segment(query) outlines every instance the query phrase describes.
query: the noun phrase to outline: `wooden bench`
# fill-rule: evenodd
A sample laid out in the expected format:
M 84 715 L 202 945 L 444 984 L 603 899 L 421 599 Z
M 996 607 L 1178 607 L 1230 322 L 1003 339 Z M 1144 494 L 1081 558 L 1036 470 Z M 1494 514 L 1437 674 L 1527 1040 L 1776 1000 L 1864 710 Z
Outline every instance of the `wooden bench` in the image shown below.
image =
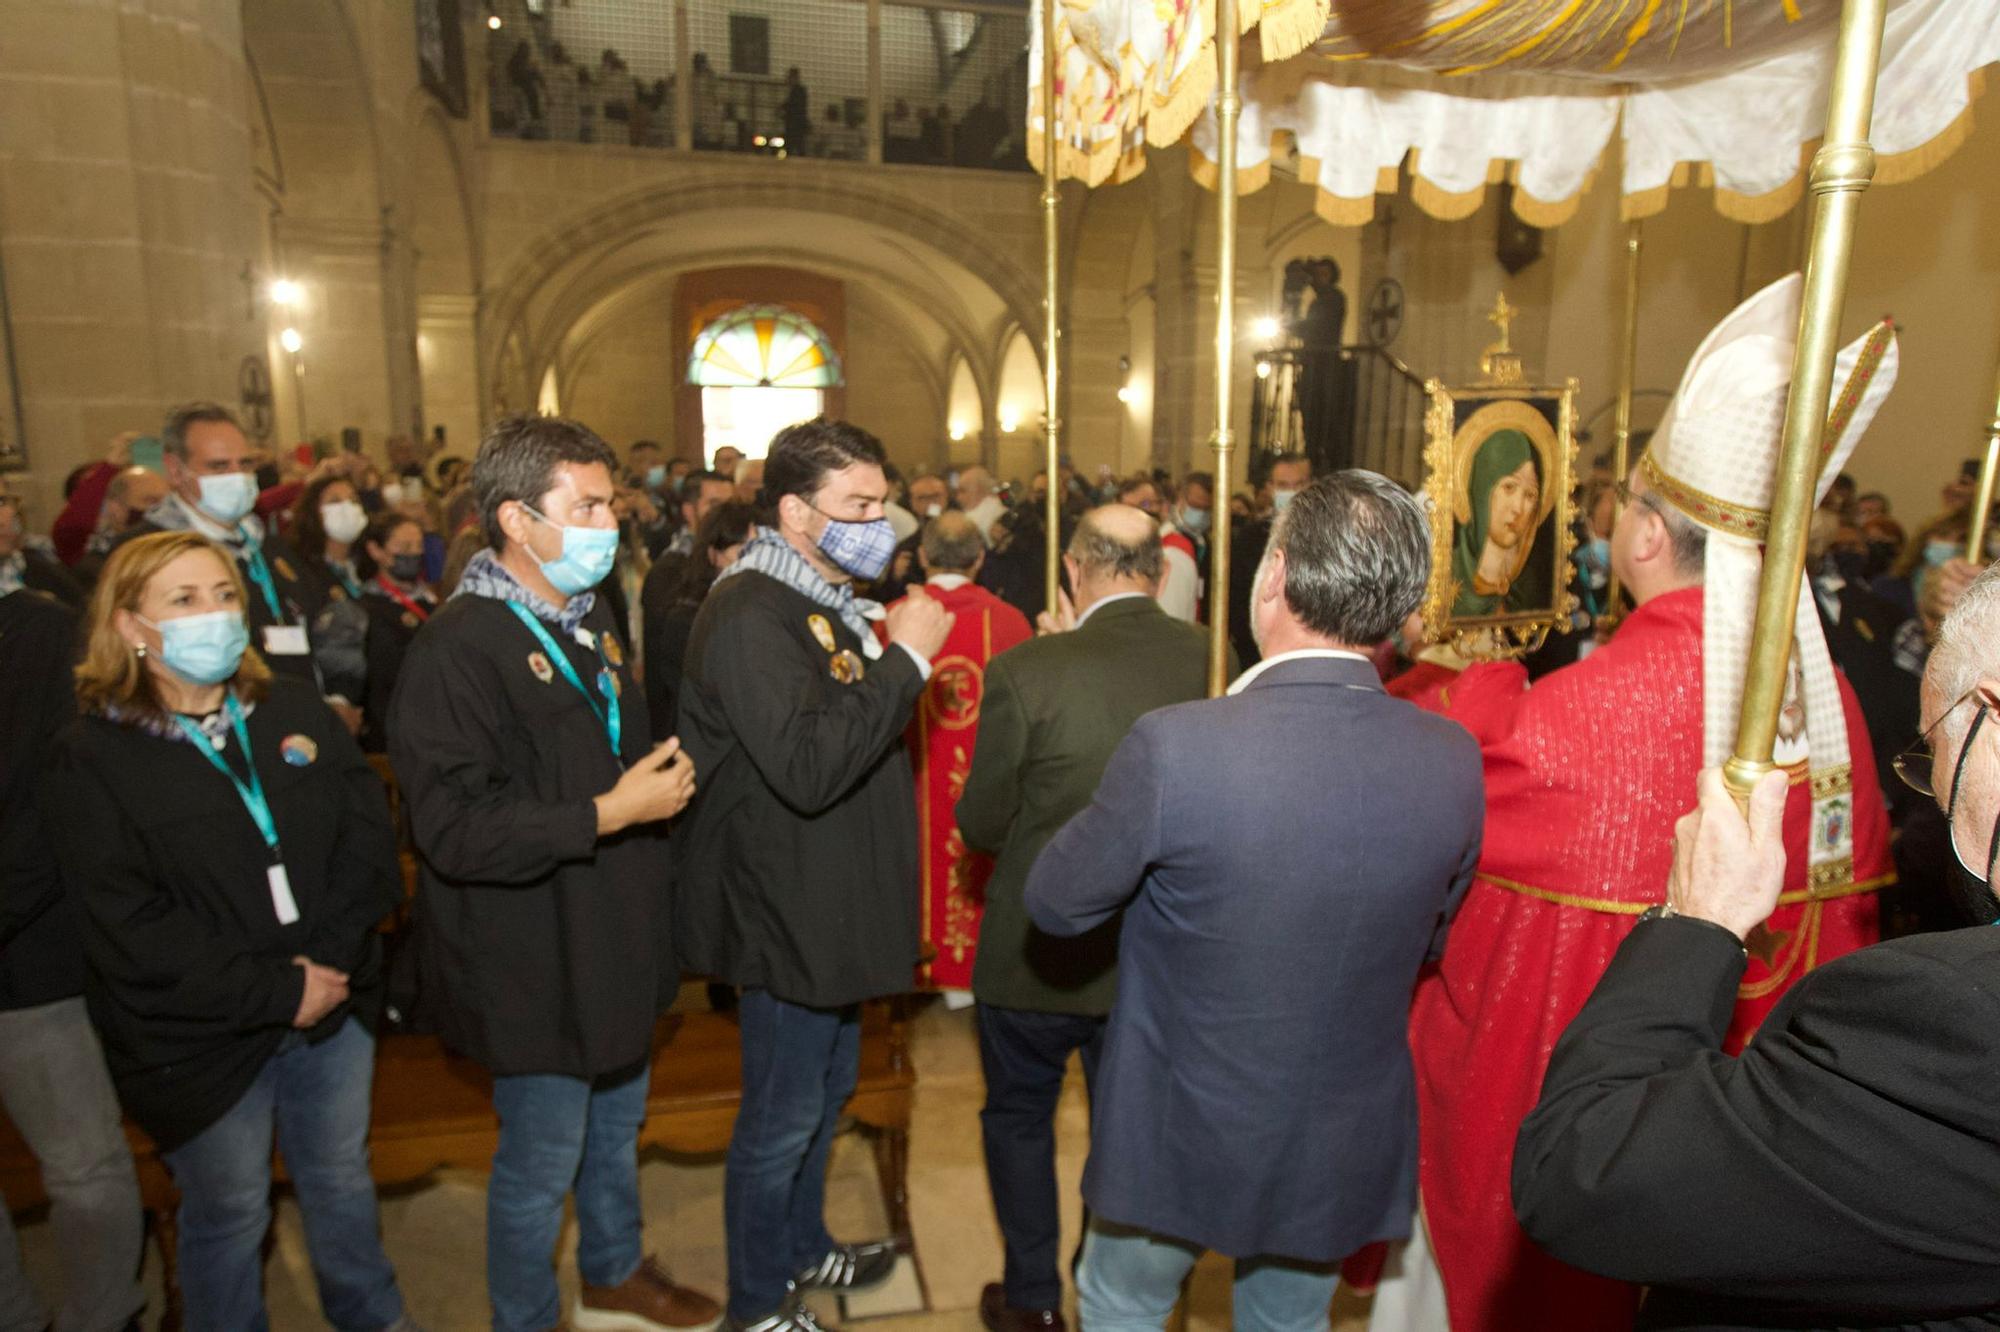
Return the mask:
M 484 1069 L 447 1053 L 434 1038 L 391 1034 L 379 1043 L 370 1138 L 372 1172 L 379 1185 L 409 1184 L 442 1167 L 487 1170 L 499 1131 Z M 740 1099 L 740 1057 L 735 1016 L 708 1012 L 674 1012 L 658 1023 L 646 1122 L 641 1129 L 640 1146 L 693 1155 L 718 1153 L 727 1146 Z M 864 1006 L 859 1082 L 846 1110 L 872 1137 L 878 1176 L 892 1233 L 907 1240 L 910 1233 L 907 1197 L 908 1134 L 915 1081 L 901 1001 L 881 1000 Z M 142 1197 L 161 1256 L 166 1302 L 159 1326 L 169 1332 L 181 1325 L 174 1250 L 176 1194 L 170 1175 L 149 1137 L 127 1123 Z M 46 1203 L 37 1164 L 12 1124 L 0 1116 L 0 1188 L 16 1215 Z

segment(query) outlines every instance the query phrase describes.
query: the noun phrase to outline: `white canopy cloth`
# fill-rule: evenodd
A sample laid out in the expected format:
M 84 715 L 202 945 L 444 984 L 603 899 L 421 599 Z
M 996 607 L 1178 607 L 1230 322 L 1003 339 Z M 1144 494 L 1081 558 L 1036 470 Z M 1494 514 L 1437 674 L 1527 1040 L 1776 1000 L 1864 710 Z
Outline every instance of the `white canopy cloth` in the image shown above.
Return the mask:
M 1263 62 L 1246 70 L 1239 138 L 1239 185 L 1253 190 L 1267 181 L 1279 130 L 1297 142 L 1300 178 L 1318 186 L 1321 215 L 1345 225 L 1369 221 L 1377 191 L 1392 191 L 1407 159 L 1416 204 L 1440 218 L 1476 212 L 1489 184 L 1511 181 L 1516 212 L 1532 224 L 1555 225 L 1571 215 L 1614 134 L 1622 128 L 1623 213 L 1630 218 L 1658 212 L 1673 185 L 1712 184 L 1719 212 L 1742 221 L 1768 221 L 1800 197 L 1810 153 L 1824 129 L 1839 0 L 1607 0 L 1244 0 L 1244 30 L 1258 29 Z M 1197 174 L 1213 177 L 1213 0 L 1052 0 L 1057 6 L 1059 168 L 1094 185 L 1143 168 L 1143 144 L 1173 144 L 1192 128 Z M 1890 0 L 1872 131 L 1880 183 L 1910 179 L 1942 160 L 1964 139 L 1983 67 L 2000 59 L 2000 0 Z M 1040 158 L 1040 22 L 1034 26 L 1028 144 Z

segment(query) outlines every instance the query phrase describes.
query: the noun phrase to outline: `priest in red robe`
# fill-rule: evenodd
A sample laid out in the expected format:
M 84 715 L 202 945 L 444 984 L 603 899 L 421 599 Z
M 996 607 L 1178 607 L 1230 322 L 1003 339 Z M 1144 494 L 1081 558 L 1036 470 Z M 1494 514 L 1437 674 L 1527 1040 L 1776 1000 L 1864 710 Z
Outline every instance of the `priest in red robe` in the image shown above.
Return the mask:
M 1479 875 L 1453 925 L 1441 966 L 1420 984 L 1411 1022 L 1422 1128 L 1420 1231 L 1393 1263 L 1376 1302 L 1375 1328 L 1440 1328 L 1461 1332 L 1611 1332 L 1632 1326 L 1640 1291 L 1565 1266 L 1537 1251 L 1513 1221 L 1508 1177 L 1518 1125 L 1535 1102 L 1553 1045 L 1587 998 L 1638 914 L 1663 899 L 1676 818 L 1695 802 L 1697 773 L 1730 753 L 1740 701 L 1798 308 L 1796 275 L 1750 300 L 1703 343 L 1646 457 L 1628 479 L 1612 543 L 1614 566 L 1638 605 L 1606 646 L 1533 684 L 1516 662 L 1471 667 L 1451 686 L 1446 711 L 1481 741 L 1489 812 Z M 1786 826 L 1789 883 L 1778 911 L 1754 945 L 1730 1034 L 1738 1050 L 1785 989 L 1812 967 L 1877 939 L 1875 891 L 1892 879 L 1888 821 L 1854 694 L 1832 670 L 1809 595 L 1802 598 L 1793 651 L 1796 666 L 1775 760 L 1793 774 Z M 1821 491 L 1837 474 L 1895 377 L 1895 343 L 1886 323 L 1841 354 Z
M 967 850 L 956 826 L 954 808 L 970 770 L 987 665 L 995 655 L 1032 637 L 1032 628 L 1020 612 L 975 583 L 986 546 L 975 524 L 962 513 L 950 510 L 927 523 L 920 537 L 918 557 L 925 576 L 925 592 L 957 617 L 907 729 L 918 817 L 921 911 L 926 960 L 919 964 L 918 985 L 938 990 L 969 990 L 991 857 Z

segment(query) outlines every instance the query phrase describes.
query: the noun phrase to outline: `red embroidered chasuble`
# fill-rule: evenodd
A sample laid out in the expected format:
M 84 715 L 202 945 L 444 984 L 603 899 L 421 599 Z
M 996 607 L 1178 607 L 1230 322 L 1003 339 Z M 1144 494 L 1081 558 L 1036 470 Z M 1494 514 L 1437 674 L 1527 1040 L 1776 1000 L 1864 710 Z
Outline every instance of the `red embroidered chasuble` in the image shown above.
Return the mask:
M 969 989 L 987 882 L 992 869 L 992 857 L 967 850 L 955 824 L 954 808 L 969 775 L 987 665 L 995 655 L 1033 636 L 1031 626 L 1020 612 L 981 587 L 970 583 L 947 589 L 928 584 L 924 590 L 957 616 L 907 729 L 917 805 L 922 930 L 928 959 L 919 964 L 918 984 L 924 988 Z
M 1603 1332 L 1632 1326 L 1639 1289 L 1571 1269 L 1536 1250 L 1512 1218 L 1509 1177 L 1517 1128 L 1537 1099 L 1554 1043 L 1582 1006 L 1640 911 L 1664 898 L 1676 819 L 1694 805 L 1703 740 L 1702 591 L 1697 588 L 1658 597 L 1629 616 L 1609 644 L 1530 687 L 1518 662 L 1474 666 L 1450 688 L 1447 714 L 1471 729 L 1482 745 L 1488 809 L 1479 875 L 1451 929 L 1443 962 L 1420 982 L 1411 1018 L 1422 1133 L 1420 1176 L 1425 1221 L 1444 1282 L 1453 1332 Z M 1888 824 L 1859 706 L 1843 677 L 1840 686 L 1852 756 L 1853 875 L 1807 893 L 1810 786 L 1802 767 L 1795 775 L 1785 820 L 1788 866 L 1785 895 L 1771 923 L 1777 943 L 1769 958 L 1752 957 L 1740 990 L 1728 1048 L 1737 1052 L 1787 987 L 1812 968 L 1878 938 L 1875 890 L 1893 878 Z

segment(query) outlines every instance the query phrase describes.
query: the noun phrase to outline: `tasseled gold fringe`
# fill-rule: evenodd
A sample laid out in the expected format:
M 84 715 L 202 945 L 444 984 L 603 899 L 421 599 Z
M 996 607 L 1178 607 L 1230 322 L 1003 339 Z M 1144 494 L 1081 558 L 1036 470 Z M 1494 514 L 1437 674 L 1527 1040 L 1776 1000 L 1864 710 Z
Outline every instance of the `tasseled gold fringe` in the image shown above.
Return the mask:
M 1311 47 L 1324 34 L 1330 11 L 1330 0 L 1265 0 L 1262 16 L 1258 21 L 1262 59 L 1267 64 L 1287 59 Z

